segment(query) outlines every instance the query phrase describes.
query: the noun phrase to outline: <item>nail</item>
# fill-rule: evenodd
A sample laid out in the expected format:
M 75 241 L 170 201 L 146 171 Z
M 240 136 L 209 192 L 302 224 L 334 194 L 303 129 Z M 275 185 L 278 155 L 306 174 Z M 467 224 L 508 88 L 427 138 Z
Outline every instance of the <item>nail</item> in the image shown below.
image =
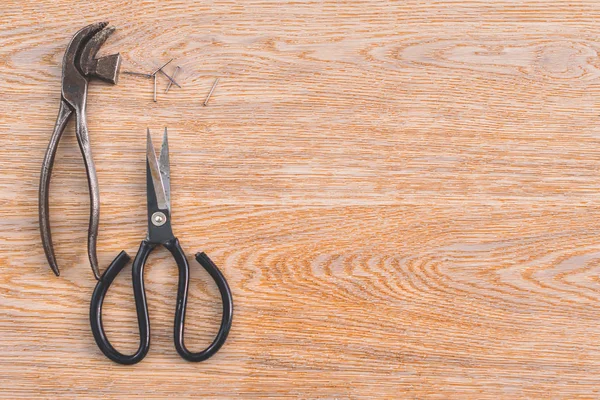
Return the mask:
M 157 78 L 155 74 L 154 77 L 154 86 L 153 101 L 156 102 L 157 102 Z
M 166 66 L 173 61 L 173 58 L 166 63 L 157 69 L 153 72 L 152 71 L 151 75 L 155 75 L 160 71 Z
M 144 73 L 131 71 L 124 71 L 123 73 L 132 75 L 136 75 L 143 76 L 147 78 L 151 78 L 152 76 L 152 75 Z
M 219 81 L 219 77 L 218 79 L 217 77 L 213 84 L 203 104 L 203 106 L 207 106 L 208 104 L 208 102 L 215 89 L 215 88 Z
M 178 70 L 179 72 L 180 66 L 177 66 L 173 73 L 172 79 L 170 76 L 169 78 L 170 80 L 167 87 L 165 91 L 165 93 L 168 93 L 169 90 L 174 82 L 175 82 L 174 79 L 176 77 Z M 179 85 L 176 86 L 180 87 Z
M 170 83 L 174 84 L 180 88 L 182 87 L 170 76 L 163 71 L 165 70 L 161 70 L 158 72 L 160 72 L 164 75 L 169 79 Z M 175 75 L 176 74 L 172 75 L 175 76 Z

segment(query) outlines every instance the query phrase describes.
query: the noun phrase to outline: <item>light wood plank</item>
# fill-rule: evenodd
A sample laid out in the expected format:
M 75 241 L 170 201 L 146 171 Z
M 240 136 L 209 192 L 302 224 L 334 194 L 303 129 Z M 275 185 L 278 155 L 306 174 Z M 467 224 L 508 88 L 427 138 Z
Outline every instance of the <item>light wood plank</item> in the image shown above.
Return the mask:
M 0 7 L 0 125 L 3 141 L 0 151 L 0 397 L 7 398 L 189 398 L 598 398 L 600 385 L 599 306 L 600 241 L 597 228 L 600 215 L 599 40 L 600 3 L 593 1 L 283 1 L 130 1 L 96 2 L 7 0 Z M 203 249 L 221 267 L 234 292 L 235 317 L 230 339 L 214 358 L 196 365 L 179 359 L 172 345 L 172 322 L 177 279 L 175 266 L 164 249 L 151 257 L 146 277 L 152 326 L 152 348 L 144 362 L 128 368 L 108 362 L 96 347 L 88 323 L 89 299 L 95 283 L 88 264 L 85 241 L 89 208 L 84 169 L 71 125 L 66 132 L 57 155 L 51 190 L 52 228 L 62 277 L 54 277 L 46 264 L 38 233 L 37 194 L 40 166 L 58 108 L 62 55 L 71 36 L 82 26 L 106 18 L 119 29 L 102 50 L 104 55 L 119 51 L 124 57 L 123 69 L 147 71 L 174 56 L 182 89 L 174 87 L 153 104 L 151 82 L 123 74 L 117 87 L 95 82 L 90 86 L 88 121 L 101 192 L 100 262 L 105 267 L 122 248 L 133 254 L 145 233 L 145 129 L 170 129 L 174 226 L 193 267 L 186 337 L 195 349 L 209 343 L 218 326 L 220 307 L 216 288 L 191 257 Z M 128 266 L 108 295 L 105 318 L 111 339 L 124 351 L 137 348 L 136 323 Z M 201 105 L 216 76 L 221 79 L 208 107 Z

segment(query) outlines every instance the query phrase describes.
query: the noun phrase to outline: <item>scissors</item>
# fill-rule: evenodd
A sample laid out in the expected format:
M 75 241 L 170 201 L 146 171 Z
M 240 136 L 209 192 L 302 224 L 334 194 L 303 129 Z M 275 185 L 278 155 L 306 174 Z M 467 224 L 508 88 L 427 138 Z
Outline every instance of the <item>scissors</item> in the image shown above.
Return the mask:
M 233 308 L 232 294 L 225 278 L 218 268 L 204 252 L 197 253 L 195 258 L 210 275 L 217 285 L 221 295 L 223 310 L 220 328 L 213 342 L 205 350 L 195 353 L 188 350 L 184 344 L 184 324 L 189 283 L 189 266 L 184 252 L 172 231 L 171 222 L 169 154 L 167 129 L 165 128 L 160 155 L 158 161 L 151 141 L 150 130 L 147 131 L 147 171 L 146 178 L 147 186 L 148 236 L 142 241 L 132 266 L 132 280 L 140 337 L 139 349 L 133 355 L 126 355 L 119 352 L 112 346 L 107 337 L 102 324 L 102 307 L 105 296 L 110 286 L 120 271 L 126 266 L 131 259 L 124 250 L 117 256 L 106 270 L 98 282 L 93 293 L 90 308 L 90 319 L 91 327 L 96 343 L 105 356 L 118 363 L 128 365 L 137 363 L 143 359 L 148 352 L 150 344 L 150 325 L 143 277 L 144 267 L 149 254 L 160 244 L 170 251 L 178 266 L 179 276 L 174 328 L 174 344 L 179 355 L 186 360 L 194 362 L 204 361 L 215 354 L 222 346 L 226 340 L 232 324 Z

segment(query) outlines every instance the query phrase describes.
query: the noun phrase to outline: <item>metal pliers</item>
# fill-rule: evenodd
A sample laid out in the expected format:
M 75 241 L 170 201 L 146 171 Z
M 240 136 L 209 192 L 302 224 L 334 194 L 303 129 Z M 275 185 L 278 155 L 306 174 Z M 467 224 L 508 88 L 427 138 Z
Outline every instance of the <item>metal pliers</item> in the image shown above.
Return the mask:
M 88 235 L 88 252 L 90 263 L 96 279 L 100 279 L 96 251 L 96 244 L 99 221 L 99 190 L 94 163 L 92 158 L 86 116 L 86 105 L 88 82 L 94 77 L 113 84 L 117 83 L 121 60 L 120 54 L 113 54 L 96 59 L 96 54 L 102 45 L 114 31 L 115 27 L 107 27 L 108 22 L 99 22 L 87 26 L 76 33 L 69 44 L 64 56 L 62 70 L 62 93 L 60 106 L 57 119 L 43 163 L 41 173 L 39 193 L 39 218 L 42 241 L 47 260 L 54 273 L 58 276 L 59 270 L 53 249 L 49 217 L 49 188 L 52 169 L 55 156 L 59 141 L 70 118 L 76 114 L 76 135 L 83 158 L 86 170 L 90 197 L 90 215 Z

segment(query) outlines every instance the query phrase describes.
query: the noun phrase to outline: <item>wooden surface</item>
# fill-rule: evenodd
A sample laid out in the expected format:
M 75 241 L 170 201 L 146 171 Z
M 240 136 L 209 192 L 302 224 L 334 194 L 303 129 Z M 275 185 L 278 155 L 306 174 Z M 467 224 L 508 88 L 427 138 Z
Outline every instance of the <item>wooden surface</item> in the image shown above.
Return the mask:
M 209 398 L 600 398 L 600 170 L 600 4 L 595 1 L 309 1 L 305 2 L 229 1 L 62 2 L 9 0 L 0 5 L 0 397 Z M 122 248 L 133 254 L 145 233 L 145 129 L 150 126 L 158 143 L 163 126 L 170 127 L 174 228 L 193 266 L 186 338 L 193 350 L 207 345 L 217 330 L 221 306 L 214 285 L 192 258 L 203 249 L 220 266 L 234 293 L 235 317 L 229 341 L 214 358 L 196 365 L 179 359 L 171 342 L 177 270 L 166 249 L 151 255 L 146 276 L 152 327 L 151 352 L 140 365 L 125 367 L 110 362 L 97 350 L 88 323 L 89 299 L 95 284 L 87 259 L 85 240 L 89 207 L 85 173 L 71 124 L 61 143 L 52 182 L 51 210 L 54 241 L 63 276 L 54 277 L 45 260 L 38 233 L 37 195 L 40 166 L 58 111 L 62 55 L 71 36 L 87 23 L 107 19 L 118 28 L 101 53 L 122 52 L 124 70 L 149 71 L 172 57 L 183 68 L 177 79 L 182 85 L 152 103 L 151 82 L 123 74 L 117 87 L 95 81 L 90 87 L 88 121 L 100 185 L 102 213 L 98 249 L 103 269 Z M 111 338 L 123 352 L 137 348 L 137 331 L 129 266 L 109 291 L 104 317 Z M 215 77 L 222 78 L 208 107 L 201 105 Z

